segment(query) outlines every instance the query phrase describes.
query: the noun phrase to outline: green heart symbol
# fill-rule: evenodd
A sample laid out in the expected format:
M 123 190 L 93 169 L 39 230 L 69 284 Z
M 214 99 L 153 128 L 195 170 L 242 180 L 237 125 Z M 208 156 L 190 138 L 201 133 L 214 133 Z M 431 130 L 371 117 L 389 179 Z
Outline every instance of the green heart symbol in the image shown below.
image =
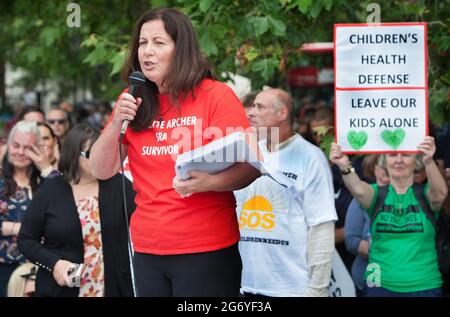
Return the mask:
M 347 134 L 347 139 L 353 149 L 358 150 L 360 149 L 366 144 L 368 136 L 366 132 L 364 131 L 357 132 L 355 131 L 349 131 Z
M 403 141 L 405 137 L 405 132 L 403 129 L 399 128 L 394 131 L 386 130 L 382 131 L 381 136 L 385 143 L 387 144 L 394 149 L 397 149 L 399 146 Z

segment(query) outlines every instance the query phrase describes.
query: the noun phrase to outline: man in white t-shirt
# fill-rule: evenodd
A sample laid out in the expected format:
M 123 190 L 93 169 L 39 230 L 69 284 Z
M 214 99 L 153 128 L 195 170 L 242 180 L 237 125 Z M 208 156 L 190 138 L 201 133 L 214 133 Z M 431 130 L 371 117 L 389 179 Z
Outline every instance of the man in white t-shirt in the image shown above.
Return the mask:
M 243 263 L 241 290 L 245 295 L 284 296 L 328 296 L 327 289 L 330 282 L 332 253 L 334 246 L 334 223 L 337 219 L 334 203 L 332 177 L 326 158 L 320 149 L 305 140 L 293 131 L 293 101 L 287 92 L 279 89 L 268 89 L 257 95 L 252 109 L 249 113 L 250 124 L 259 130 L 260 137 L 265 137 L 258 144 L 266 163 L 280 171 L 292 181 L 296 190 L 294 194 L 267 176 L 262 176 L 246 188 L 235 192 L 241 235 L 239 247 Z M 263 127 L 279 129 L 277 133 L 261 133 Z

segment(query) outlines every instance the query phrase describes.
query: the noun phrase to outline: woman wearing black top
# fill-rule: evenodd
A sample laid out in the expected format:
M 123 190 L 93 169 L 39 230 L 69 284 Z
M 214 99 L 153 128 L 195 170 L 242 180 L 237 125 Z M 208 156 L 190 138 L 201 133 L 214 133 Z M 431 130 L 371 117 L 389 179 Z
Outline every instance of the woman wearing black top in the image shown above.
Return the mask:
M 129 257 L 127 251 L 127 222 L 124 215 L 120 176 L 116 175 L 105 181 L 98 180 L 91 173 L 88 166 L 88 159 L 91 146 L 99 136 L 99 131 L 88 125 L 78 125 L 70 131 L 62 148 L 59 169 L 64 175 L 50 180 L 43 185 L 30 204 L 19 234 L 19 249 L 22 254 L 40 267 L 36 277 L 36 296 L 93 296 L 97 297 L 108 296 L 132 296 L 132 287 L 130 275 Z M 71 287 L 68 277 L 68 272 L 74 264 L 85 264 L 80 284 Z M 126 186 L 127 195 L 128 219 L 135 208 L 134 195 L 131 184 L 128 180 Z

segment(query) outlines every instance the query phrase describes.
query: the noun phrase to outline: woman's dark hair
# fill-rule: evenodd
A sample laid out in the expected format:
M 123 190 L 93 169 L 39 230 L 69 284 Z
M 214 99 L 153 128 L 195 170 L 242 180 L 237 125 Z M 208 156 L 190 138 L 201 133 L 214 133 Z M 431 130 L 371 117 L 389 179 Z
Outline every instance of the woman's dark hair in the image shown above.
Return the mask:
M 52 137 L 53 138 L 57 138 L 57 137 L 50 126 L 46 123 L 44 122 L 37 122 L 37 126 L 39 127 L 40 126 L 46 127 L 49 130 Z
M 76 184 L 80 181 L 81 175 L 79 164 L 80 153 L 89 141 L 91 145 L 97 140 L 100 135 L 100 131 L 88 124 L 78 124 L 71 129 L 65 138 L 65 140 L 61 150 L 61 154 L 58 166 L 59 171 L 63 174 L 64 180 L 69 183 L 73 182 Z
M 48 131 L 49 130 L 51 135 L 54 140 L 55 138 L 58 145 L 58 149 L 60 150 L 61 148 L 61 144 L 60 139 L 56 135 L 51 127 L 47 123 L 43 122 L 37 122 L 38 127 L 41 126 L 45 127 Z
M 33 112 L 37 112 L 42 114 L 45 119 L 45 115 L 43 111 L 43 110 L 36 106 L 25 106 L 27 107 L 23 108 L 18 117 L 18 121 L 19 121 L 23 120 L 26 114 Z
M 260 90 L 255 90 L 246 94 L 242 99 L 242 103 L 245 109 L 246 108 L 252 108 L 253 106 L 254 100 L 255 100 L 257 95 L 262 91 Z
M 15 192 L 17 188 L 17 184 L 14 178 L 15 167 L 9 162 L 8 156 L 8 152 L 6 152 L 2 162 L 2 167 L 1 176 L 4 182 L 4 186 L 2 191 L 2 195 L 7 198 L 10 198 Z M 37 189 L 42 180 L 41 175 L 40 177 L 40 172 L 34 164 L 31 164 L 30 168 L 30 184 L 33 194 Z
M 190 20 L 186 15 L 175 9 L 169 8 L 161 8 L 148 11 L 141 16 L 135 25 L 126 61 L 122 69 L 122 80 L 128 84 L 128 79 L 131 73 L 135 71 L 142 71 L 138 59 L 138 53 L 140 32 L 143 24 L 150 21 L 159 20 L 163 22 L 165 29 L 175 43 L 175 49 L 171 65 L 166 76 L 163 81 L 170 97 L 171 102 L 177 106 L 178 97 L 185 98 L 191 92 L 193 95 L 195 87 L 199 85 L 202 80 L 206 78 L 214 78 L 205 56 L 200 49 L 199 42 L 194 28 Z M 135 131 L 139 131 L 149 127 L 152 121 L 158 118 L 160 110 L 157 85 L 153 82 L 147 79 L 145 85 L 141 88 L 140 95 L 142 98 L 142 104 L 139 108 L 135 119 L 130 123 L 130 127 Z

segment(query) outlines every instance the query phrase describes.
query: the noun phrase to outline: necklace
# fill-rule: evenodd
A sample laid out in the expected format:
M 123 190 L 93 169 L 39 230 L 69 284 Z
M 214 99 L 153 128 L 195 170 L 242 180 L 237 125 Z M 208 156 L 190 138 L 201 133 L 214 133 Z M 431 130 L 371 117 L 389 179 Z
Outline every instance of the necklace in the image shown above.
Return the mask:
M 167 114 L 171 109 L 173 106 L 173 104 L 171 103 L 167 110 L 163 113 L 159 113 L 159 120 L 160 122 L 163 121 L 163 116 Z
M 162 113 L 159 113 L 159 122 L 163 121 L 164 120 L 163 116 L 167 114 L 173 107 L 173 103 L 170 103 L 170 105 L 167 110 Z M 178 110 L 177 112 L 179 117 L 181 117 L 181 107 L 174 107 Z
M 402 215 L 404 210 L 403 206 L 406 195 L 406 193 L 404 194 L 399 194 L 395 193 L 396 200 L 395 213 L 400 216 Z

